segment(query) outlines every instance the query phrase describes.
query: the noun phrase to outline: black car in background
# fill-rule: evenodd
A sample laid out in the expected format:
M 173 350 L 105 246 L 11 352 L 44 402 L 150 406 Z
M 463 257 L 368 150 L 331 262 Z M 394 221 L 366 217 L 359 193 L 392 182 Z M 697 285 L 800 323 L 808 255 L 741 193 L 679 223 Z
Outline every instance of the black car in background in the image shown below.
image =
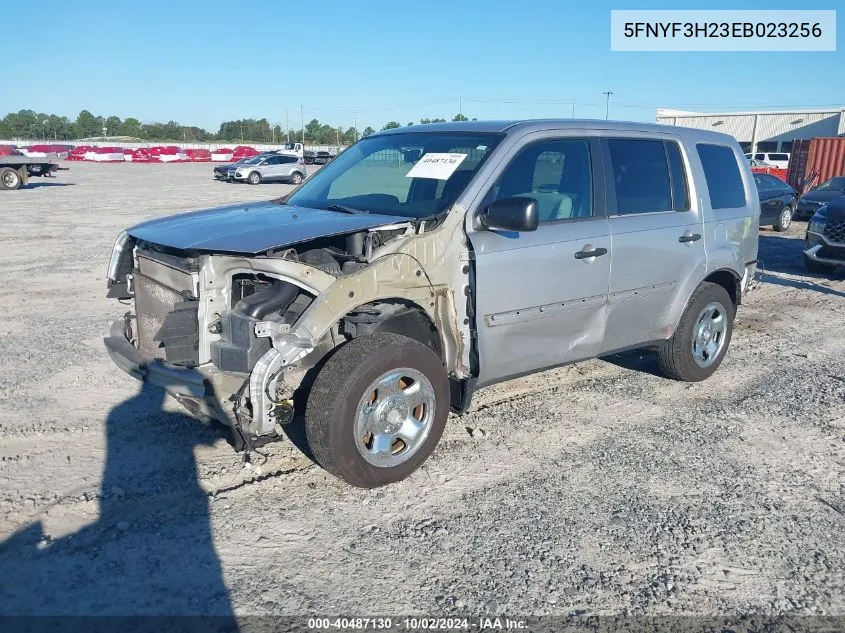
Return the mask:
M 845 266 L 845 195 L 841 195 L 820 207 L 810 219 L 805 236 L 804 255 L 805 268 L 809 271 L 815 273 L 831 273 L 835 268 Z
M 817 209 L 832 200 L 845 194 L 845 176 L 839 176 L 830 179 L 816 187 L 801 197 L 798 203 L 796 217 L 800 219 L 807 219 L 814 215 Z
M 786 231 L 790 225 L 797 205 L 798 197 L 797 193 L 791 186 L 774 176 L 762 173 L 754 173 L 754 179 L 757 187 L 761 211 L 759 226 L 772 226 L 777 231 Z

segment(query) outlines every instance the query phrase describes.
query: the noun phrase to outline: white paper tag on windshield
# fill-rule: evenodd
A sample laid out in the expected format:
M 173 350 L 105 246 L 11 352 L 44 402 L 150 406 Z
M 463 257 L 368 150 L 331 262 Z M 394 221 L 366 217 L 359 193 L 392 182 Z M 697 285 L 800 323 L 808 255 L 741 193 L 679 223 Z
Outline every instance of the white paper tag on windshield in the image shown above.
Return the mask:
M 425 178 L 441 180 L 447 180 L 456 170 L 466 157 L 468 155 L 461 153 L 427 153 L 421 157 L 406 175 L 406 177 L 413 178 Z

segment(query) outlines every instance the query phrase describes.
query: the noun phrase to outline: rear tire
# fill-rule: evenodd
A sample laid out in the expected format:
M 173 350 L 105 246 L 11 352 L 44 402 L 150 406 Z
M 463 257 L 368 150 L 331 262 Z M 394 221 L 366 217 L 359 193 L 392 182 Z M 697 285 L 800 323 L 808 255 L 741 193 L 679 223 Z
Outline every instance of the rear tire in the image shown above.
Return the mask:
M 248 182 L 252 185 L 256 185 L 260 184 L 261 180 L 261 175 L 257 172 L 251 172 L 248 177 Z
M 723 287 L 715 283 L 703 282 L 693 293 L 683 314 L 673 337 L 661 344 L 657 350 L 658 365 L 661 371 L 666 377 L 687 382 L 696 382 L 706 379 L 718 369 L 728 349 L 732 333 L 734 317 L 734 307 L 730 295 Z
M 781 211 L 776 222 L 773 227 L 775 231 L 782 232 L 786 231 L 792 223 L 792 208 L 787 204 Z
M 0 169 L 0 189 L 9 190 L 14 190 L 19 189 L 22 183 L 22 179 L 18 171 L 8 167 Z
M 832 273 L 835 267 L 833 266 L 815 261 L 804 254 L 804 264 L 807 271 L 816 274 L 827 274 Z
M 308 395 L 305 416 L 305 428 L 308 444 L 317 462 L 329 472 L 355 486 L 368 489 L 383 486 L 406 478 L 428 458 L 442 435 L 449 414 L 450 394 L 447 374 L 440 358 L 427 346 L 411 338 L 389 333 L 377 333 L 356 338 L 337 349 L 320 370 Z
M 291 184 L 296 185 L 297 185 L 301 184 L 303 180 L 303 177 L 300 173 L 297 172 L 293 173 L 290 179 Z

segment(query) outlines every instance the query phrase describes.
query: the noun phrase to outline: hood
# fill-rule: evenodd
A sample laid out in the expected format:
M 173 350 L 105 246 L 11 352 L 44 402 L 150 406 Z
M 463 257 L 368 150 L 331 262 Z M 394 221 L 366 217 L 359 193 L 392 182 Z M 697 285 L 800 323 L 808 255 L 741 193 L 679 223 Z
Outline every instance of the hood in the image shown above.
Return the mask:
M 802 201 L 813 202 L 827 202 L 844 195 L 842 191 L 838 190 L 821 190 L 823 191 L 814 190 L 804 194 L 801 198 Z
M 389 224 L 408 221 L 408 217 L 372 214 L 353 215 L 337 212 L 278 204 L 271 202 L 256 202 L 196 211 L 150 220 L 131 227 L 127 232 L 134 238 L 181 250 L 194 250 L 249 254 L 255 254 L 319 238 L 361 231 Z
M 841 196 L 821 208 L 824 212 L 817 211 L 815 217 L 820 217 L 825 218 L 829 221 L 845 221 L 845 196 Z

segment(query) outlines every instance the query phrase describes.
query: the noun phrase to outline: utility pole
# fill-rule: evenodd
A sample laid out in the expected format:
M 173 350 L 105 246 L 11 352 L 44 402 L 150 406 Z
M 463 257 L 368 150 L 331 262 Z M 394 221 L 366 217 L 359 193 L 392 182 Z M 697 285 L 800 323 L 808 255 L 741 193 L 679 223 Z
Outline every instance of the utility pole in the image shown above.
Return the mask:
M 606 95 L 606 115 L 605 119 L 607 120 L 609 116 L 609 104 L 610 96 L 615 93 L 609 90 L 608 91 L 604 91 L 602 94 Z
M 357 112 L 353 112 L 353 129 L 354 131 L 353 142 L 356 142 L 358 138 L 357 121 Z
M 459 115 L 462 115 L 462 97 L 459 97 Z M 459 116 L 459 118 L 460 120 L 461 116 Z
M 286 142 L 290 143 L 290 130 L 289 125 L 288 110 L 286 107 L 285 111 L 286 133 Z
M 572 106 L 572 117 L 574 120 L 575 116 L 575 104 L 573 101 Z
M 302 105 L 300 106 L 301 114 L 302 136 L 302 141 L 303 149 L 304 151 L 305 141 L 305 136 L 304 115 L 304 109 Z

